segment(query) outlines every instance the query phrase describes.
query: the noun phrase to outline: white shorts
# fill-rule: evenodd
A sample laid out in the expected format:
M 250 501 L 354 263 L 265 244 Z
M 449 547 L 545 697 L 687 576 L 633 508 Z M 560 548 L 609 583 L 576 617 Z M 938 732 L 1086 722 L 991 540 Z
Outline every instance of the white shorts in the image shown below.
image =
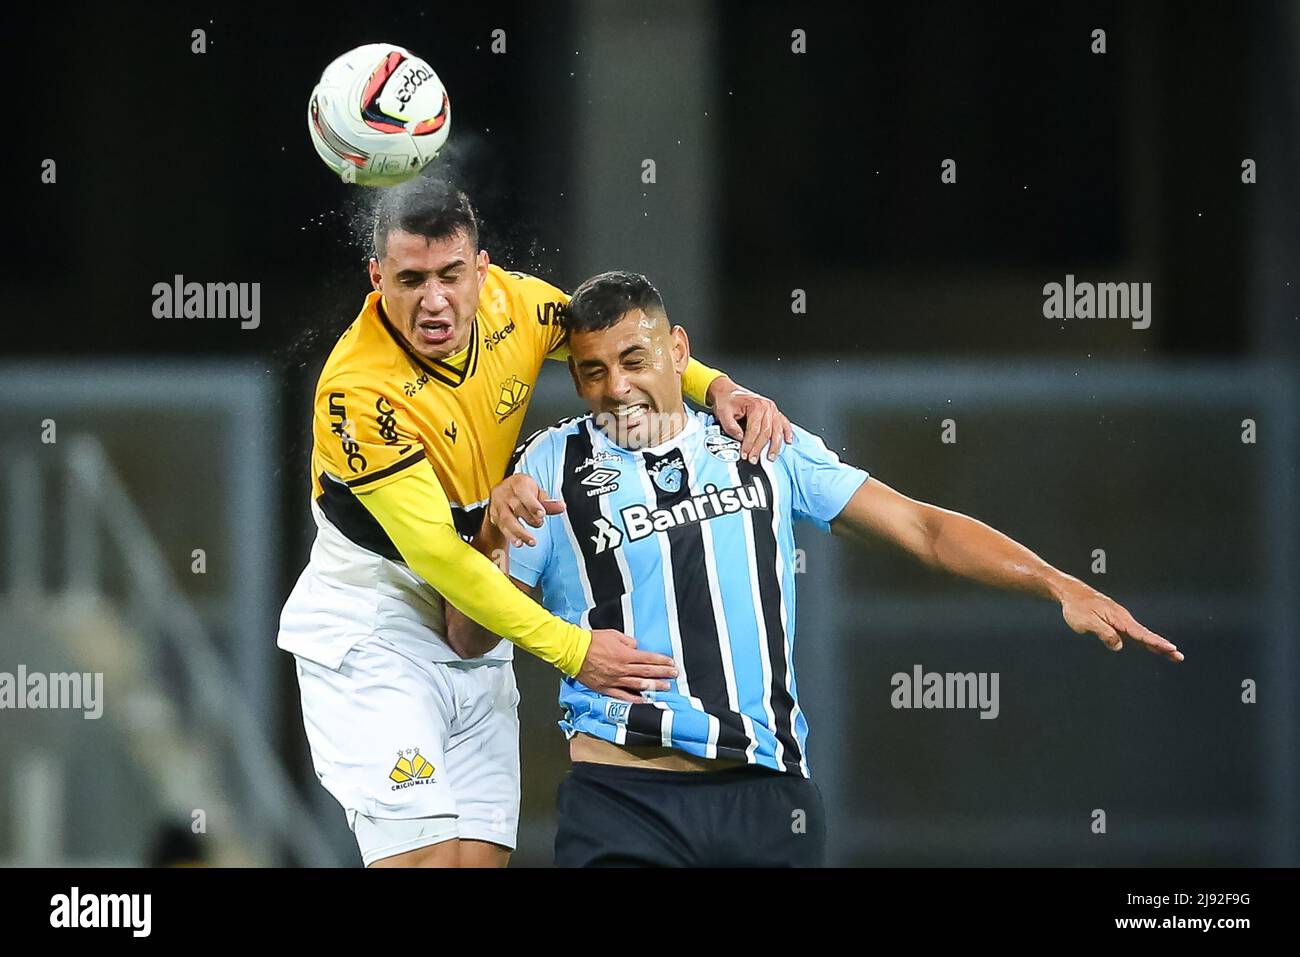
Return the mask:
M 338 669 L 295 655 L 305 727 L 318 779 L 344 808 L 367 866 L 383 857 L 457 837 L 491 842 L 511 849 L 515 848 L 520 800 L 518 693 L 510 660 L 433 661 L 420 654 L 418 644 L 386 637 L 364 637 L 345 655 Z M 385 828 L 384 821 L 402 821 L 403 825 Z

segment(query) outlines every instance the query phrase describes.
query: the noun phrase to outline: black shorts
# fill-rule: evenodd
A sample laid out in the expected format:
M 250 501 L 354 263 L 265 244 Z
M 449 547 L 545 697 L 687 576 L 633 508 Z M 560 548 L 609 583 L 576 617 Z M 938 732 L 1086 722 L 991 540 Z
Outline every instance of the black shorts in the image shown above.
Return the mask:
M 825 816 L 821 792 L 810 779 L 757 766 L 737 767 L 719 771 L 673 771 L 579 762 L 564 777 L 557 791 L 556 865 L 562 867 L 609 866 L 680 867 L 815 867 L 823 864 L 825 848 Z

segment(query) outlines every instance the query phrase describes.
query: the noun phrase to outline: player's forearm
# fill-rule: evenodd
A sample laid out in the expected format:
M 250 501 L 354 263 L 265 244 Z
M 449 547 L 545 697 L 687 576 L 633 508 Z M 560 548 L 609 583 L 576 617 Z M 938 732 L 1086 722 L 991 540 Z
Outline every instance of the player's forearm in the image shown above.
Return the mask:
M 463 658 L 472 658 L 482 656 L 494 647 L 501 638 L 460 611 L 454 604 L 446 602 L 446 635 L 448 643 Z M 525 594 L 533 597 L 530 589 L 518 582 L 512 579 L 513 583 Z
M 507 639 L 572 676 L 578 674 L 590 640 L 589 633 L 552 615 L 523 593 L 486 557 L 464 542 L 451 526 L 433 526 L 419 547 L 408 544 L 406 551 L 399 548 L 410 567 L 466 617 L 491 634 Z
M 464 614 L 452 602 L 445 602 L 446 640 L 461 658 L 473 658 L 482 656 L 496 646 L 500 637 Z M 508 562 L 505 539 L 493 525 L 485 519 L 483 527 L 470 545 L 504 573 L 508 573 Z M 534 597 L 532 590 L 511 578 L 514 584 L 530 598 Z
M 387 486 L 358 495 L 360 501 L 376 519 L 406 563 L 449 602 L 493 634 L 504 637 L 573 677 L 580 670 L 591 640 L 590 633 L 556 617 L 519 591 L 491 560 L 462 540 L 452 523 L 446 500 L 431 475 L 421 477 L 418 473 Z
M 1057 600 L 1072 589 L 1089 587 L 1051 566 L 1026 547 L 974 518 L 909 498 L 873 478 L 863 482 L 830 526 L 834 534 L 863 543 L 875 537 L 884 539 L 930 567 L 994 587 L 1017 591 Z
M 993 587 L 1022 592 L 1058 602 L 1065 590 L 1083 583 L 1052 566 L 1026 547 L 1008 536 L 969 516 L 927 505 L 923 522 L 928 549 L 919 556 L 934 568 Z
M 462 659 L 478 658 L 494 648 L 502 638 L 468 617 L 443 596 L 445 640 Z M 473 548 L 504 570 L 502 563 L 502 552 L 480 537 L 471 542 Z
M 496 645 L 500 638 L 466 616 L 450 602 L 444 600 L 445 637 L 447 642 L 462 659 L 466 659 L 480 657 Z

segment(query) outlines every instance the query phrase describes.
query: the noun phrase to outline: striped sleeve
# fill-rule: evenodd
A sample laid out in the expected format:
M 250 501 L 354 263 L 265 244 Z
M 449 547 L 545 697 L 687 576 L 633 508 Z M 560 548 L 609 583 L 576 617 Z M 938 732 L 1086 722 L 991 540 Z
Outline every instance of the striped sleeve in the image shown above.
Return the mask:
M 792 423 L 795 442 L 782 448 L 780 459 L 789 475 L 791 484 L 791 509 L 795 517 L 809 521 L 824 531 L 828 530 L 830 522 L 839 515 L 852 496 L 868 477 L 867 471 L 841 462 L 838 456 L 828 448 L 820 437 Z
M 509 546 L 509 568 L 511 577 L 529 586 L 535 586 L 543 576 L 552 556 L 556 516 L 546 516 L 540 529 L 528 529 L 537 544 L 533 546 Z M 536 481 L 540 489 L 552 498 L 560 498 L 562 491 L 551 487 L 555 478 L 553 429 L 544 429 L 531 435 L 519 448 L 511 471 L 516 474 L 527 474 Z

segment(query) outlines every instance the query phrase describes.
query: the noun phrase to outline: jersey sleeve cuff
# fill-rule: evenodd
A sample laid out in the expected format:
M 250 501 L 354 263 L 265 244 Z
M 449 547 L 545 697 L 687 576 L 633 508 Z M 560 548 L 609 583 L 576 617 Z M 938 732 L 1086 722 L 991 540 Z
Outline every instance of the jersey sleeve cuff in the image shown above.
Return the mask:
M 509 552 L 509 576 L 530 587 L 535 586 L 541 577 L 541 570 L 533 567 L 531 561 L 521 560 L 528 551 L 538 552 L 537 547 L 531 547 L 526 546 L 517 548 L 512 545 Z
M 829 523 L 837 518 L 858 490 L 869 479 L 869 473 L 865 470 L 850 466 L 844 466 L 842 472 L 836 477 L 833 487 L 822 497 L 827 508 L 821 517 L 814 518 L 814 523 L 824 531 L 829 530 Z

